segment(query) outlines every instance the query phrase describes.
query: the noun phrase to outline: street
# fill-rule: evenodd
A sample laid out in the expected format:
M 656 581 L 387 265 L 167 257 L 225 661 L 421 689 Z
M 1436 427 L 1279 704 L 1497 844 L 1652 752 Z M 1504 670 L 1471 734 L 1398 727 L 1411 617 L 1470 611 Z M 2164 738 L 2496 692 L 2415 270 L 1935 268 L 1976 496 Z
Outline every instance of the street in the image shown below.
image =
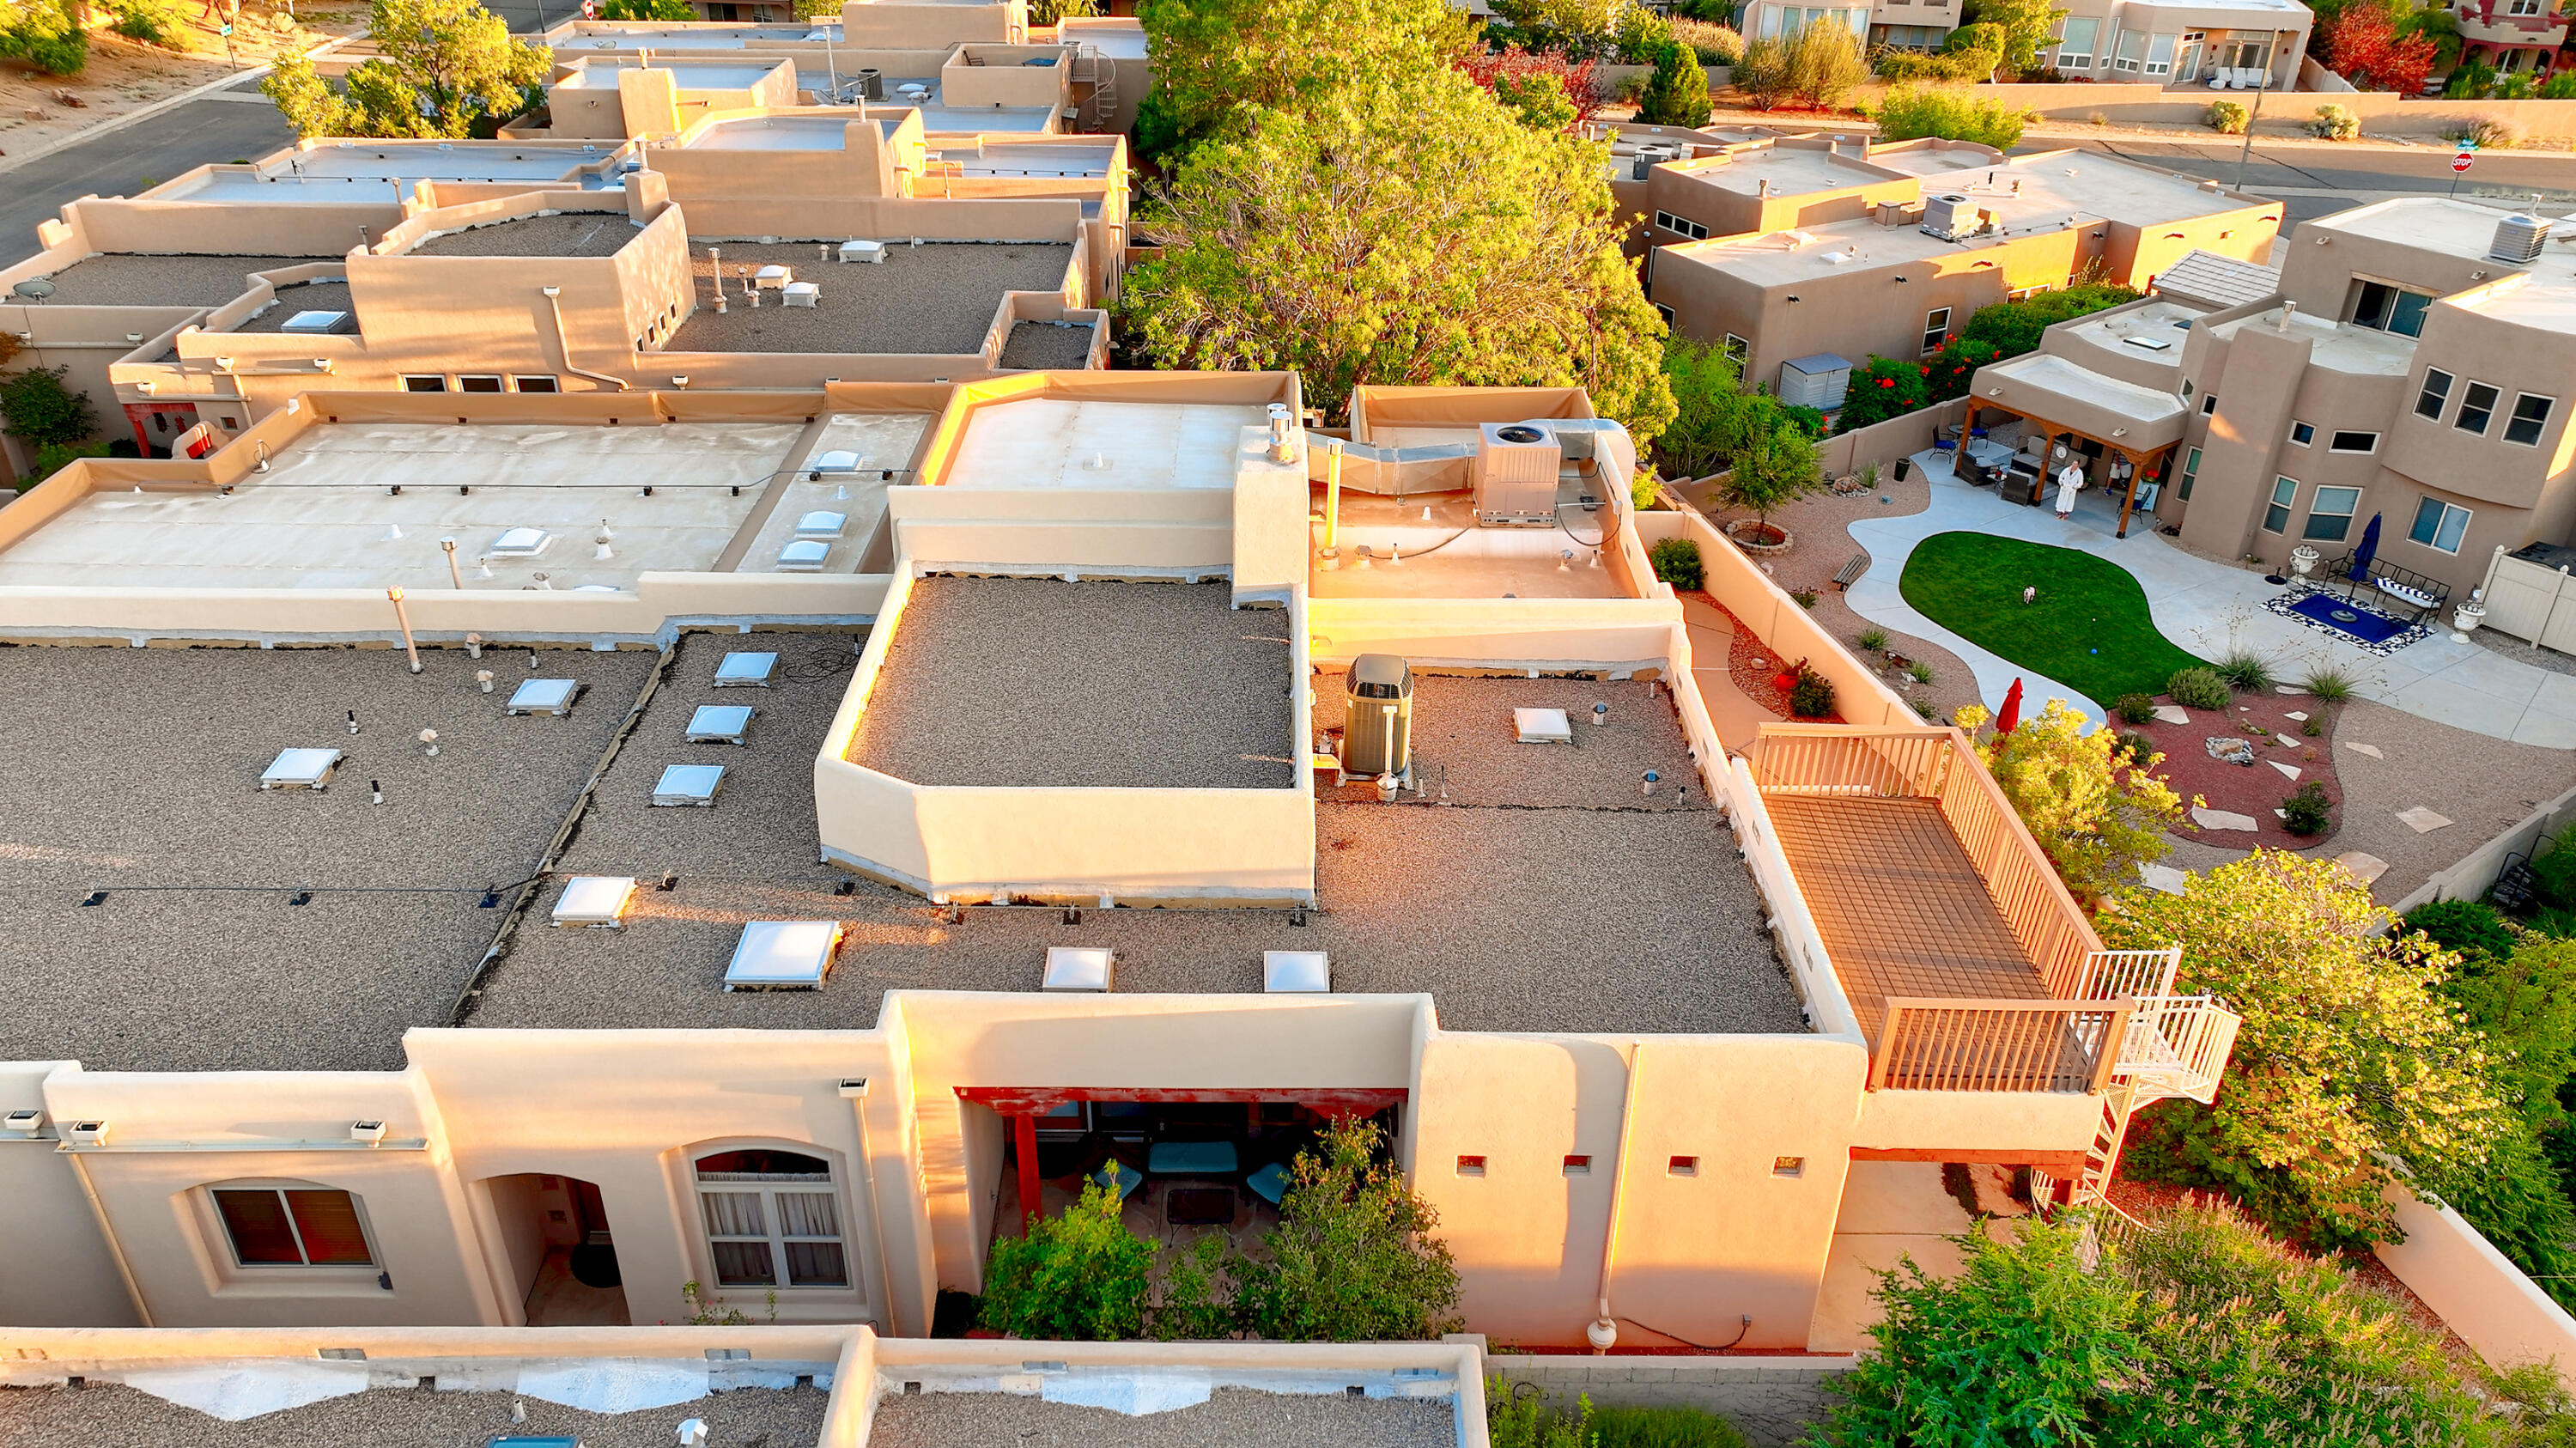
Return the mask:
M 253 93 L 242 99 L 201 98 L 100 136 L 83 140 L 0 173 L 0 266 L 10 265 L 40 251 L 35 229 L 41 221 L 55 218 L 63 204 L 89 194 L 130 196 L 200 165 L 255 159 L 293 141 L 293 133 L 270 103 Z M 173 237 L 174 250 L 187 239 Z

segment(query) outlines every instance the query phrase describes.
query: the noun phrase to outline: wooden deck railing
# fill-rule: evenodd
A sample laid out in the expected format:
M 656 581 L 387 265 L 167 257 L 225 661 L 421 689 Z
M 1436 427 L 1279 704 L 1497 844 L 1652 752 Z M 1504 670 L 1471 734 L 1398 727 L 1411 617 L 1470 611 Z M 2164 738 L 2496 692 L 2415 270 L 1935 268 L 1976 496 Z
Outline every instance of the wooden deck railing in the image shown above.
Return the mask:
M 1890 998 L 1871 1058 L 1868 1087 L 1949 1091 L 2098 1092 L 2108 1083 L 2135 1003 L 2127 1000 L 2067 1001 L 2020 1001 L 1973 998 Z

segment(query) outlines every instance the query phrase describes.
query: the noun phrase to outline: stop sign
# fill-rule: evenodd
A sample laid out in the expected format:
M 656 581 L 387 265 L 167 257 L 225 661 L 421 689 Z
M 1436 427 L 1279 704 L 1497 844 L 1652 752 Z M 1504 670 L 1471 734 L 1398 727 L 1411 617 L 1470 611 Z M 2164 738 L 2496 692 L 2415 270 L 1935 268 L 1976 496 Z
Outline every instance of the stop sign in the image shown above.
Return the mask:
M 2463 173 L 2470 169 L 2473 163 L 2473 156 L 2469 153 L 2464 151 L 2455 155 L 2450 168 L 2456 173 Z

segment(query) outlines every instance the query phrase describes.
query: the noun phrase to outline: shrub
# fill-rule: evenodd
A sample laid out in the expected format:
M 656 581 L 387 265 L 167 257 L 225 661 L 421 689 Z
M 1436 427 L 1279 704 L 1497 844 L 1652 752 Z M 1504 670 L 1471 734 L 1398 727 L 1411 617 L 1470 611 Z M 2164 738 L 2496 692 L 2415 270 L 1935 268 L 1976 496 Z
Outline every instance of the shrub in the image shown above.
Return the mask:
M 2576 99 L 2576 69 L 2561 67 L 2550 75 L 2540 86 L 2536 98 L 2543 99 Z
M 1790 689 L 1788 703 L 1793 716 L 1799 718 L 1823 718 L 1834 713 L 1836 697 L 1832 683 L 1811 669 L 1802 669 Z
M 1628 74 L 1620 80 L 1613 94 L 1613 99 L 1617 104 L 1636 105 L 1641 101 L 1649 82 L 1649 73 L 1640 71 Z
M 2236 690 L 2252 692 L 2271 688 L 2276 684 L 2268 663 L 2260 654 L 2249 648 L 2237 647 L 2231 649 L 2214 663 L 2214 670 Z
M 2133 730 L 2122 730 L 2117 736 L 2117 744 L 2126 757 L 2129 767 L 2144 768 L 2161 759 L 2161 755 L 2150 737 L 2141 732 Z
M 2187 708 L 2210 710 L 2226 709 L 2233 701 L 2233 692 L 2228 683 L 2217 671 L 2204 667 L 2192 667 L 2177 671 L 2168 682 L 2166 693 L 2177 703 Z
M 2249 123 L 2248 107 L 2233 101 L 2221 100 L 2212 103 L 2204 114 L 2203 124 L 2222 134 L 2239 135 L 2244 133 Z
M 1139 1336 L 1143 1327 L 1151 1264 L 1161 1244 L 1135 1236 L 1121 1221 L 1121 1197 L 1096 1182 L 1087 1182 L 1078 1204 L 1058 1216 L 1035 1218 L 1026 1237 L 995 1240 L 988 1256 L 980 1321 L 989 1329 L 1032 1340 L 1122 1340 Z
M 76 460 L 110 455 L 110 444 L 102 442 L 83 444 L 49 443 L 37 449 L 30 474 L 20 485 L 22 489 L 30 489 L 47 480 Z
M 2139 868 L 2163 857 L 2171 849 L 2164 832 L 2182 820 L 2183 800 L 2124 752 L 2110 730 L 2093 728 L 2089 719 L 2058 698 L 2049 698 L 2037 713 L 2026 715 L 2011 733 L 1975 733 L 1990 717 L 1981 705 L 1964 706 L 1955 717 L 1971 733 L 1980 759 L 2069 890 L 2080 901 L 2102 900 L 2136 880 Z
M 2341 704 L 2353 697 L 2358 681 L 2349 670 L 2339 665 L 2328 664 L 2310 668 L 2293 681 L 2293 686 L 2324 704 Z
M 1653 1407 L 1607 1407 L 1594 1410 L 1592 1423 L 1598 1448 L 1749 1448 L 1748 1440 L 1725 1419 L 1700 1409 L 1680 1406 Z
M 184 25 L 184 18 L 176 0 L 116 0 L 107 7 L 113 18 L 112 28 L 119 35 L 142 42 L 167 46 L 172 43 L 171 36 Z
M 2124 722 L 2133 725 L 2144 724 L 2154 717 L 2155 704 L 2148 695 L 2133 693 L 2119 696 L 2114 708 Z
M 0 422 L 5 422 L 5 431 L 38 446 L 76 443 L 96 430 L 97 423 L 86 393 L 75 393 L 66 386 L 67 366 L 48 368 L 31 368 L 0 377 Z
M 1913 706 L 1919 716 L 1928 721 L 1934 720 L 1937 710 L 1930 700 L 1918 698 L 1912 701 Z
M 1544 1394 L 1532 1385 L 1513 1385 L 1497 1374 L 1486 1381 L 1487 1440 L 1491 1448 L 1599 1448 L 1589 1397 L 1579 1397 L 1572 1412 L 1561 1412 L 1548 1407 Z
M 1887 646 L 1888 636 L 1885 630 L 1875 627 L 1864 629 L 1858 636 L 1858 644 L 1864 651 L 1875 652 L 1882 650 Z
M 1453 1314 L 1460 1292 L 1458 1272 L 1447 1246 L 1430 1235 L 1438 1216 L 1380 1154 L 1378 1128 L 1366 1122 L 1346 1121 L 1327 1130 L 1315 1152 L 1298 1153 L 1280 1210 L 1282 1220 L 1264 1238 L 1265 1257 L 1235 1259 L 1243 1324 L 1261 1337 L 1279 1341 L 1404 1341 L 1435 1339 L 1456 1327 Z
M 1803 608 L 1812 610 L 1819 600 L 1818 591 L 1811 589 L 1790 590 L 1790 597 Z
M 76 74 L 85 66 L 88 38 L 76 13 L 65 0 L 29 0 L 25 3 L 0 6 L 0 58 L 21 57 L 44 73 L 60 76 Z
M 2490 902 L 2463 900 L 2438 900 L 2416 908 L 2400 919 L 2403 929 L 2423 933 L 2446 950 L 2503 960 L 2514 955 L 2515 937 L 2501 913 Z
M 2551 849 L 2541 853 L 2531 861 L 2531 868 L 2543 903 L 2562 909 L 2576 909 L 2576 831 L 2571 831 L 2556 842 Z
M 1803 25 L 1787 43 L 1786 56 L 1790 93 L 1804 105 L 1820 110 L 1833 109 L 1870 74 L 1859 39 L 1837 19 L 1815 19 Z
M 2513 149 L 2519 147 L 2526 136 L 2521 127 L 2499 117 L 2489 116 L 2478 118 L 2453 139 L 2474 142 L 2479 149 Z
M 1694 54 L 1676 41 L 1667 41 L 1654 58 L 1654 67 L 1638 102 L 1637 121 L 1648 124 L 1696 127 L 1706 123 L 1712 111 L 1706 72 Z
M 1934 672 L 1928 662 L 1917 660 L 1907 664 L 1906 675 L 1917 684 L 1929 685 L 1933 680 Z
M 1686 538 L 1669 538 L 1656 542 L 1649 550 L 1649 560 L 1658 579 L 1669 584 L 1678 592 L 1696 591 L 1704 587 L 1704 562 L 1699 545 L 1695 540 Z
M 2311 780 L 2303 784 L 2284 801 L 2282 807 L 2284 828 L 2294 835 L 2311 836 L 2325 832 L 2332 823 L 2330 802 L 2322 783 Z
M 2360 133 L 2360 121 L 2349 108 L 2339 104 L 2329 103 L 2317 107 L 2307 127 L 2312 134 L 2322 138 L 2339 141 L 2356 139 Z
M 1892 141 L 1926 137 L 1939 137 L 2008 149 L 2018 144 L 2028 119 L 2024 109 L 1974 95 L 1965 89 L 1944 86 L 1924 88 L 1900 85 L 1888 93 L 1874 114 L 1882 139 Z
M 2301 732 L 2304 737 L 2315 738 L 2322 737 L 2325 732 L 2324 721 L 2320 717 L 2312 716 L 2303 722 Z
M 1844 403 L 1836 418 L 1835 429 L 1839 433 L 1857 430 L 1923 408 L 1933 400 L 1927 371 L 1923 364 L 1871 354 L 1863 367 L 1854 370 L 1849 377 Z M 1890 94 L 1890 104 L 1897 103 L 1902 92 Z
M 1727 25 L 1689 18 L 1678 18 L 1670 21 L 1673 38 L 1693 53 L 1704 66 L 1732 67 L 1741 59 L 1744 47 L 1743 36 Z
M 1787 44 L 1777 38 L 1766 37 L 1747 41 L 1741 57 L 1732 70 L 1730 83 L 1755 109 L 1766 111 L 1773 109 L 1789 98 L 1792 90 Z

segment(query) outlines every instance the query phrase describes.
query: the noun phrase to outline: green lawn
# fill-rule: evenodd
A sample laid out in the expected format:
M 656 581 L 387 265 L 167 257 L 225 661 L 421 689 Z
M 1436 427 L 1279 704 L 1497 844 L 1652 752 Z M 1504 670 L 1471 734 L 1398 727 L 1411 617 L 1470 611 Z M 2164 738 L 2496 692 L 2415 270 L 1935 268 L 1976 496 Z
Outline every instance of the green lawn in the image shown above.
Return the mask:
M 1973 532 L 1949 532 L 1928 538 L 1911 554 L 1898 584 L 1905 600 L 1920 612 L 2001 657 L 2057 680 L 2084 694 L 2105 711 L 2124 693 L 2161 694 L 2174 671 L 2205 662 L 2169 642 L 2155 629 L 2142 588 L 2130 574 L 2110 562 L 2080 551 Z M 2026 587 L 2038 589 L 2034 603 L 2021 602 Z M 2043 701 L 2028 697 L 2026 707 L 2035 709 Z

